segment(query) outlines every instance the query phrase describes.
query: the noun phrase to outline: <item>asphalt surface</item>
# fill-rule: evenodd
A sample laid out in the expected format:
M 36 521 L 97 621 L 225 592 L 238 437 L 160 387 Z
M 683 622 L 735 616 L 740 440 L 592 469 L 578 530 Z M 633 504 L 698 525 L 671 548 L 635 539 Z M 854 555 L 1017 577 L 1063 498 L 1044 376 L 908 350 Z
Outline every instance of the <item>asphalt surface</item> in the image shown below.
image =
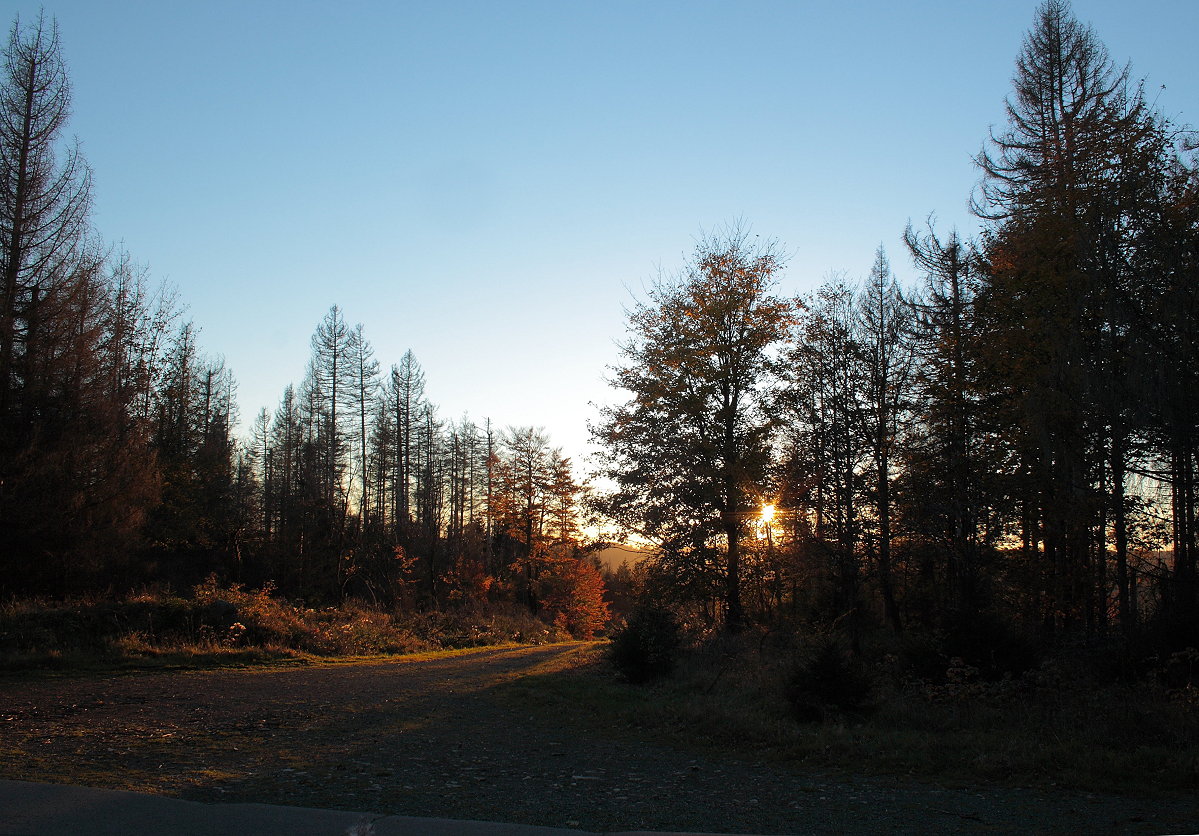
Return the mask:
M 141 793 L 19 781 L 0 781 L 0 835 L 5 836 L 129 836 L 136 833 L 151 836 L 226 836 L 230 834 L 262 836 L 565 836 L 582 836 L 586 831 L 525 825 L 400 816 L 246 803 L 209 804 Z M 647 831 L 626 831 L 620 836 L 636 836 Z

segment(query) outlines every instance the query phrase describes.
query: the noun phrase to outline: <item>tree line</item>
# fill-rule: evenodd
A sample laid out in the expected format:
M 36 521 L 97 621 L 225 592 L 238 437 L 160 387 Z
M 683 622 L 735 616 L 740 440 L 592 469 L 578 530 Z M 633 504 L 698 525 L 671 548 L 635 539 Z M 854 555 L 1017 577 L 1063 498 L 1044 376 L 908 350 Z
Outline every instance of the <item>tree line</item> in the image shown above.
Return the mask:
M 866 625 L 939 631 L 970 630 L 989 618 L 1048 636 L 1135 632 L 1153 623 L 1196 639 L 1196 375 L 1199 368 L 1199 175 L 1192 134 L 1156 111 L 1127 67 L 1117 67 L 1092 29 L 1076 20 L 1066 2 L 1049 0 L 1039 8 L 1019 54 L 1004 127 L 993 130 L 975 161 L 982 177 L 971 203 L 983 231 L 976 239 L 909 224 L 902 241 L 923 278 L 918 287 L 901 287 L 881 246 L 868 276 L 857 282 L 835 275 L 807 297 L 790 299 L 777 291 L 784 262 L 777 246 L 736 227 L 704 238 L 680 273 L 661 277 L 629 316 L 629 334 L 611 382 L 626 400 L 604 408 L 592 431 L 603 451 L 600 472 L 614 484 L 597 505 L 623 528 L 654 544 L 650 588 L 707 623 L 743 624 L 797 618 L 846 628 L 855 638 Z
M 606 618 L 602 580 L 581 533 L 581 487 L 570 462 L 539 427 L 512 427 L 499 431 L 488 421 L 444 421 L 425 394 L 425 374 L 411 351 L 383 374 L 360 324 L 349 328 L 339 307 L 333 306 L 315 330 L 307 375 L 299 386 L 287 386 L 273 417 L 264 409 L 253 420 L 248 443 L 240 452 L 235 470 L 245 478 L 245 520 L 230 529 L 239 538 L 232 554 L 253 553 L 255 577 L 326 598 L 359 597 L 381 605 L 419 607 L 511 600 L 580 634 L 597 630 Z
M 276 585 L 282 593 L 314 603 L 336 603 L 349 595 L 387 606 L 433 607 L 513 602 L 582 636 L 596 630 L 606 618 L 601 578 L 580 537 L 580 487 L 570 462 L 540 429 L 443 420 L 425 394 L 425 375 L 411 351 L 384 373 L 361 326 L 350 327 L 336 306 L 317 324 L 305 379 L 286 388 L 276 409 L 255 415 L 246 439 L 237 439 L 236 380 L 221 358 L 205 355 L 174 291 L 153 282 L 128 254 L 105 247 L 90 225 L 91 173 L 77 145 L 63 139 L 72 96 L 56 23 L 41 16 L 31 24 L 14 21 L 3 55 L 0 97 L 0 593 L 61 595 L 133 587 L 140 583 L 195 584 L 213 572 L 232 582 Z
M 611 381 L 628 399 L 602 408 L 593 429 L 600 451 L 597 474 L 613 487 L 587 501 L 570 463 L 540 430 L 442 419 L 425 394 L 423 371 L 411 352 L 384 372 L 364 332 L 333 306 L 314 331 L 307 374 L 238 439 L 235 380 L 220 358 L 204 354 L 172 291 L 151 281 L 128 254 L 105 247 L 90 227 L 91 173 L 77 146 L 63 139 L 71 91 L 54 21 L 12 25 L 0 77 L 0 592 L 56 595 L 157 581 L 190 584 L 212 573 L 318 603 L 355 596 L 386 605 L 430 607 L 510 601 L 585 634 L 603 619 L 602 584 L 579 530 L 583 504 L 653 546 L 647 590 L 729 628 L 786 617 L 861 627 L 957 629 L 987 614 L 1052 635 L 1135 631 L 1153 623 L 1196 630 L 1197 292 L 1199 181 L 1191 133 L 1162 116 L 1064 1 L 1043 3 L 1019 53 L 1004 128 L 993 131 L 976 159 L 982 180 L 971 201 L 983 232 L 970 241 L 929 224 L 904 231 L 903 245 L 923 276 L 920 287 L 900 287 L 882 247 L 862 282 L 837 276 L 803 299 L 776 291 L 785 262 L 777 247 L 736 228 L 703 239 L 680 274 L 662 277 L 630 314 L 629 335 Z

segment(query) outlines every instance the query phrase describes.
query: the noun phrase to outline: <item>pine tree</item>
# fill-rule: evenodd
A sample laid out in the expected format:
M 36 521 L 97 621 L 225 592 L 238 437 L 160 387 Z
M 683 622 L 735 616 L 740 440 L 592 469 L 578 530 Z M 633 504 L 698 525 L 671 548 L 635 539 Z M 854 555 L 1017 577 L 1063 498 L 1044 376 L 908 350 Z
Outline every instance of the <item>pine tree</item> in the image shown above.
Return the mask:
M 919 429 L 905 449 L 904 471 L 909 485 L 905 514 L 908 529 L 936 553 L 943 549 L 946 556 L 943 589 L 947 592 L 946 609 L 968 617 L 978 609 L 978 564 L 982 522 L 987 515 L 986 503 L 995 501 L 998 490 L 988 475 L 1004 468 L 983 466 L 984 411 L 977 370 L 973 308 L 977 282 L 973 253 L 953 231 L 944 242 L 931 227 L 922 235 L 909 226 L 903 238 L 916 264 L 924 274 L 924 292 L 913 302 L 917 353 L 916 380 L 916 419 Z

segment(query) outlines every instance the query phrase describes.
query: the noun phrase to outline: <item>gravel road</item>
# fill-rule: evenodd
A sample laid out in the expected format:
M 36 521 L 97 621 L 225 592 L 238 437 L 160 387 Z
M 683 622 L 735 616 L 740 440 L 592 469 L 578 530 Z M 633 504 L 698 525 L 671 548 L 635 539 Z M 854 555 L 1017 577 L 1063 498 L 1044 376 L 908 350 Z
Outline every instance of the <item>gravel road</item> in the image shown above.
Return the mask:
M 519 677 L 571 664 L 581 655 L 577 645 L 481 650 L 448 657 L 303 668 L 156 673 L 48 678 L 0 678 L 0 777 L 141 790 L 201 801 L 239 801 L 572 827 L 588 830 L 690 830 L 739 833 L 1156 833 L 1199 832 L 1199 806 L 1185 799 L 1160 800 L 992 786 L 950 788 L 903 779 L 857 778 L 813 772 L 802 767 L 676 750 L 660 743 L 639 741 L 626 730 L 605 734 L 569 715 L 550 717 L 524 709 L 496 687 Z

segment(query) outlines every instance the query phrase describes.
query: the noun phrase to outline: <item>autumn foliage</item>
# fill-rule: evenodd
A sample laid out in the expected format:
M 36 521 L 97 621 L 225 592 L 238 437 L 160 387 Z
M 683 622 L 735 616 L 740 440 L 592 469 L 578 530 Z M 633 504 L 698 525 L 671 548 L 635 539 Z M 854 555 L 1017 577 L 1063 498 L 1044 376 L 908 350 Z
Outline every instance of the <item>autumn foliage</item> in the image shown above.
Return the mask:
M 547 573 L 542 598 L 545 618 L 550 623 L 579 639 L 591 639 L 606 626 L 609 615 L 609 607 L 604 599 L 605 587 L 603 577 L 594 563 L 584 558 L 566 556 L 554 562 Z

